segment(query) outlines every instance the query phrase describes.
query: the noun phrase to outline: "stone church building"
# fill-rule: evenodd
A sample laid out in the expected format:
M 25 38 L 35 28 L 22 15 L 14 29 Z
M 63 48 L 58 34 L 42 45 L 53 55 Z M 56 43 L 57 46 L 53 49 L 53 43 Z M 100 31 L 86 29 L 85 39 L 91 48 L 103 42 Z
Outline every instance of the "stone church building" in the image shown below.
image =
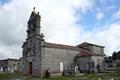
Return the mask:
M 78 70 L 81 72 L 83 72 L 87 70 L 86 66 L 88 65 L 90 66 L 93 62 L 91 70 L 92 68 L 95 72 L 98 64 L 103 66 L 104 60 L 104 46 L 101 46 L 85 42 L 81 44 L 75 46 L 65 45 L 63 44 L 49 43 L 44 40 L 44 36 L 41 32 L 40 30 L 41 26 L 40 27 L 41 15 L 40 17 L 39 12 L 37 13 L 33 10 L 30 17 L 28 21 L 28 26 L 26 33 L 27 31 L 27 38 L 22 47 L 23 49 L 23 63 L 24 67 L 23 68 L 24 74 L 29 75 L 29 74 L 35 76 L 41 76 L 41 77 L 45 76 L 46 71 L 49 70 L 50 73 L 61 73 L 70 68 L 73 66 L 78 66 Z

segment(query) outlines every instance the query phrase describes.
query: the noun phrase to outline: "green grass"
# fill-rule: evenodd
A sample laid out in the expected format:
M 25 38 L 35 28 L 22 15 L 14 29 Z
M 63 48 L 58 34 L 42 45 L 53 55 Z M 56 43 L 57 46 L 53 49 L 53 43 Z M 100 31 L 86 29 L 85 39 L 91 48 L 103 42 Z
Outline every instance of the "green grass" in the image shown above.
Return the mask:
M 114 80 L 120 80 L 120 68 L 115 69 L 111 70 L 113 72 L 103 73 L 95 73 L 87 74 L 76 76 L 67 76 L 59 77 L 61 76 L 57 77 L 43 78 L 37 77 L 25 76 L 20 73 L 0 73 L 0 80 L 100 80 L 97 78 L 101 78 L 103 80 L 109 80 L 110 78 L 114 78 Z
M 96 74 L 88 74 L 90 75 L 86 74 L 81 76 L 67 76 L 59 77 L 61 76 L 56 77 L 44 78 L 37 77 L 25 76 L 21 74 L 17 73 L 1 73 L 0 76 L 0 80 L 17 80 L 15 79 L 24 80 L 94 80 L 92 79 L 96 80 L 97 76 Z
M 20 73 L 0 73 L 0 80 L 12 80 L 20 78 L 22 78 L 24 76 Z

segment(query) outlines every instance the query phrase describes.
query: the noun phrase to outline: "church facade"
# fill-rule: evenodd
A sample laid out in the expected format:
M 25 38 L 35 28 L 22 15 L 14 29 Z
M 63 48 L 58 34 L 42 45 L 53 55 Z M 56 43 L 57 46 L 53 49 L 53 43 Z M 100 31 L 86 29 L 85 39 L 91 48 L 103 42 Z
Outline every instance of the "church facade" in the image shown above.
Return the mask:
M 31 15 L 28 21 L 28 28 L 26 32 L 27 32 L 27 38 L 25 42 L 24 42 L 22 47 L 23 49 L 23 54 L 22 52 L 23 58 L 23 66 L 24 64 L 23 70 L 24 74 L 29 75 L 29 74 L 35 76 L 41 76 L 41 77 L 45 76 L 46 71 L 49 70 L 50 73 L 63 73 L 64 71 L 65 70 L 69 68 L 73 65 L 77 65 L 79 69 L 79 71 L 85 71 L 86 69 L 86 64 L 90 63 L 90 61 L 94 62 L 94 69 L 96 68 L 97 64 L 102 64 L 104 60 L 104 48 L 103 46 L 93 45 L 95 44 L 86 43 L 74 46 L 59 44 L 53 43 L 49 43 L 44 40 L 44 37 L 40 30 L 41 26 L 40 27 L 41 16 L 39 15 L 39 11 L 37 14 L 34 9 L 34 11 L 32 11 Z

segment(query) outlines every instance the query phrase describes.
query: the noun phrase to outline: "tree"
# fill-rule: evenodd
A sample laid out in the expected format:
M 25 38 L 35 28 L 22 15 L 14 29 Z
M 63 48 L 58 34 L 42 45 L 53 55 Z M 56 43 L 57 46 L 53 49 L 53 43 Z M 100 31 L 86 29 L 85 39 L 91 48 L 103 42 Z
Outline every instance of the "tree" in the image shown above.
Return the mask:
M 117 56 L 117 53 L 114 51 L 112 55 L 112 59 L 115 60 Z
M 112 57 L 113 60 L 118 59 L 120 59 L 120 51 L 116 52 L 113 52 Z

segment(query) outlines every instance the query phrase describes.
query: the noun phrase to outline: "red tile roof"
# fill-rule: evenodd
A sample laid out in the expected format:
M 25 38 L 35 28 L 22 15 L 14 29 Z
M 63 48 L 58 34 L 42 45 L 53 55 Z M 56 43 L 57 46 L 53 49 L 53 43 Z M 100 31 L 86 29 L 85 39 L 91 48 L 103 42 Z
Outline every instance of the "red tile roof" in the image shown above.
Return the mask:
M 86 42 L 82 43 L 76 46 L 81 47 L 92 45 L 90 46 L 94 45 L 93 46 L 103 47 L 104 49 L 104 46 L 102 46 L 90 43 Z
M 102 56 L 100 54 L 96 54 L 92 52 L 85 49 L 80 48 L 76 46 L 65 45 L 61 44 L 51 43 L 45 42 L 45 47 L 50 48 L 56 48 L 63 49 L 67 49 L 79 51 L 81 52 L 76 56 L 80 57 L 84 57 L 95 56 Z
M 102 56 L 102 55 L 94 53 L 90 51 L 83 49 L 81 49 L 79 54 L 78 57 L 83 57 L 96 56 Z
M 65 49 L 78 50 L 79 52 L 80 48 L 76 47 L 77 46 L 65 45 L 61 44 L 51 43 L 45 42 L 45 47 L 50 48 L 56 48 Z

